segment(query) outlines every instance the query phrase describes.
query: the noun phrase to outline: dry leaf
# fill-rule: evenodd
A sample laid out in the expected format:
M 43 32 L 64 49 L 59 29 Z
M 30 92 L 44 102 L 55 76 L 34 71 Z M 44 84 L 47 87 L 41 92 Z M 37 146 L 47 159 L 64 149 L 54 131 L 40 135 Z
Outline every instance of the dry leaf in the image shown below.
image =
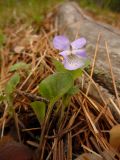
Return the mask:
M 111 146 L 115 148 L 115 149 L 119 149 L 120 147 L 120 124 L 119 124 L 115 126 L 110 130 L 110 142 Z
M 14 48 L 14 52 L 17 53 L 21 53 L 24 49 L 24 47 L 22 46 L 17 46 Z
M 74 160 L 102 160 L 104 159 L 100 157 L 91 153 L 85 153 L 81 155 L 76 159 Z
M 113 158 L 115 156 L 109 149 L 108 151 L 104 151 L 102 152 L 105 160 L 113 160 L 112 156 Z
M 19 143 L 15 141 L 10 137 L 3 137 L 0 141 L 0 160 L 34 160 L 36 159 L 34 154 L 26 145 Z

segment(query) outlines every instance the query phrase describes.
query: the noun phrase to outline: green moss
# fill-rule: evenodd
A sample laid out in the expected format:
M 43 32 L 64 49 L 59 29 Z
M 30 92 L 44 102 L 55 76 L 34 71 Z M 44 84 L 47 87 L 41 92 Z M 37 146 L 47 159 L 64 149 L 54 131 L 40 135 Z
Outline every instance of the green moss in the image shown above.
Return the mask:
M 115 13 L 120 10 L 120 0 L 76 0 L 82 8 L 83 8 L 91 14 L 91 17 L 92 15 L 95 19 L 105 22 L 114 26 L 118 26 L 117 25 L 119 26 L 118 17 L 119 17 L 119 13 Z
M 115 12 L 120 11 L 120 0 L 76 0 L 82 7 L 87 8 L 88 8 L 94 11 L 94 9 L 100 11 L 111 10 Z
M 44 18 L 44 14 L 43 13 L 47 11 L 51 8 L 56 4 L 59 2 L 61 2 L 64 0 L 7 0 L 5 0 L 0 1 L 0 27 L 3 27 L 7 25 L 14 24 L 14 22 L 21 20 L 23 21 L 30 22 L 36 21 L 34 22 L 39 22 Z
M 38 23 L 45 18 L 43 13 L 48 12 L 49 9 L 53 8 L 54 5 L 59 3 L 62 2 L 67 1 L 65 0 L 0 0 L 0 27 L 4 28 L 4 26 L 8 26 L 12 24 L 14 24 L 19 21 L 30 23 L 34 22 Z M 120 0 L 80 0 L 76 0 L 80 5 L 83 8 L 94 13 L 96 15 L 100 16 L 104 16 L 109 19 L 110 23 L 111 23 L 114 21 L 116 21 L 116 19 L 114 15 L 110 10 L 110 8 L 117 10 L 119 10 L 120 8 Z M 108 16 L 112 14 L 112 16 Z

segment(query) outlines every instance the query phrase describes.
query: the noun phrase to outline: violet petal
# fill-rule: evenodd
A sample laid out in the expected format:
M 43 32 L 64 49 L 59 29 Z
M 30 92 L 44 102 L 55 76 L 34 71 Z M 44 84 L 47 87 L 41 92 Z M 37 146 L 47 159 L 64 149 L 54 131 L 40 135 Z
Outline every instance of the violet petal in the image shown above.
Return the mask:
M 70 55 L 66 57 L 63 62 L 64 62 L 64 67 L 69 70 L 74 70 L 82 67 L 85 63 L 85 59 L 80 57 L 81 56 L 72 55 Z
M 80 56 L 84 58 L 87 58 L 86 51 L 83 49 L 79 49 L 77 50 L 73 50 L 72 53 L 76 55 Z
M 67 37 L 63 36 L 55 36 L 55 38 L 53 40 L 53 44 L 54 48 L 64 51 L 62 50 L 66 50 L 69 49 L 70 45 L 70 43 Z
M 66 50 L 59 53 L 59 55 L 63 56 L 64 58 L 68 57 L 66 56 L 71 52 L 68 50 Z
M 83 47 L 86 43 L 86 39 L 85 38 L 82 38 L 78 39 L 72 42 L 71 45 L 73 49 L 79 49 Z

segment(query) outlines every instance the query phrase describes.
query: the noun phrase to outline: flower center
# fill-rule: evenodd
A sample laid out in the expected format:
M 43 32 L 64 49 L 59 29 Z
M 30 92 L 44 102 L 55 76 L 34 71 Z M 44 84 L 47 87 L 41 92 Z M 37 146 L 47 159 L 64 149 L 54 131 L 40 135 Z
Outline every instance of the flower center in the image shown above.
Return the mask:
M 72 49 L 70 47 L 70 49 L 66 51 L 66 54 L 67 56 L 72 55 L 76 55 L 76 52 L 80 50 Z
M 73 54 L 69 54 L 71 55 L 68 55 L 68 59 L 67 59 L 70 64 L 72 65 L 75 64 L 73 65 L 78 65 L 80 63 L 81 59 L 81 58 Z

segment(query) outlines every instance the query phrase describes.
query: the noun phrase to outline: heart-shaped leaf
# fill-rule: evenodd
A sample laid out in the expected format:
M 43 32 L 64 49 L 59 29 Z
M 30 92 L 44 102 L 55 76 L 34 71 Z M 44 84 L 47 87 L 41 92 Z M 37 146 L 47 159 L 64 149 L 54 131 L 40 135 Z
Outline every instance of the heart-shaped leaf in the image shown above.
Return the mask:
M 42 126 L 45 116 L 46 106 L 44 102 L 34 101 L 36 102 L 32 102 L 31 105 L 31 106 L 34 111 L 36 115 L 38 120 L 41 124 Z
M 15 64 L 10 67 L 10 71 L 15 71 L 21 69 L 28 70 L 29 66 L 29 65 L 23 62 L 19 62 Z
M 17 85 L 20 81 L 20 77 L 18 73 L 15 73 L 10 79 L 7 84 L 5 90 L 6 93 L 8 94 L 12 94 Z
M 39 88 L 39 93 L 44 97 L 50 100 L 50 101 L 54 101 L 55 102 L 62 96 L 73 86 L 73 82 L 74 82 L 72 77 L 70 73 L 66 72 L 67 73 L 63 73 L 59 72 L 49 76 L 40 83 Z

